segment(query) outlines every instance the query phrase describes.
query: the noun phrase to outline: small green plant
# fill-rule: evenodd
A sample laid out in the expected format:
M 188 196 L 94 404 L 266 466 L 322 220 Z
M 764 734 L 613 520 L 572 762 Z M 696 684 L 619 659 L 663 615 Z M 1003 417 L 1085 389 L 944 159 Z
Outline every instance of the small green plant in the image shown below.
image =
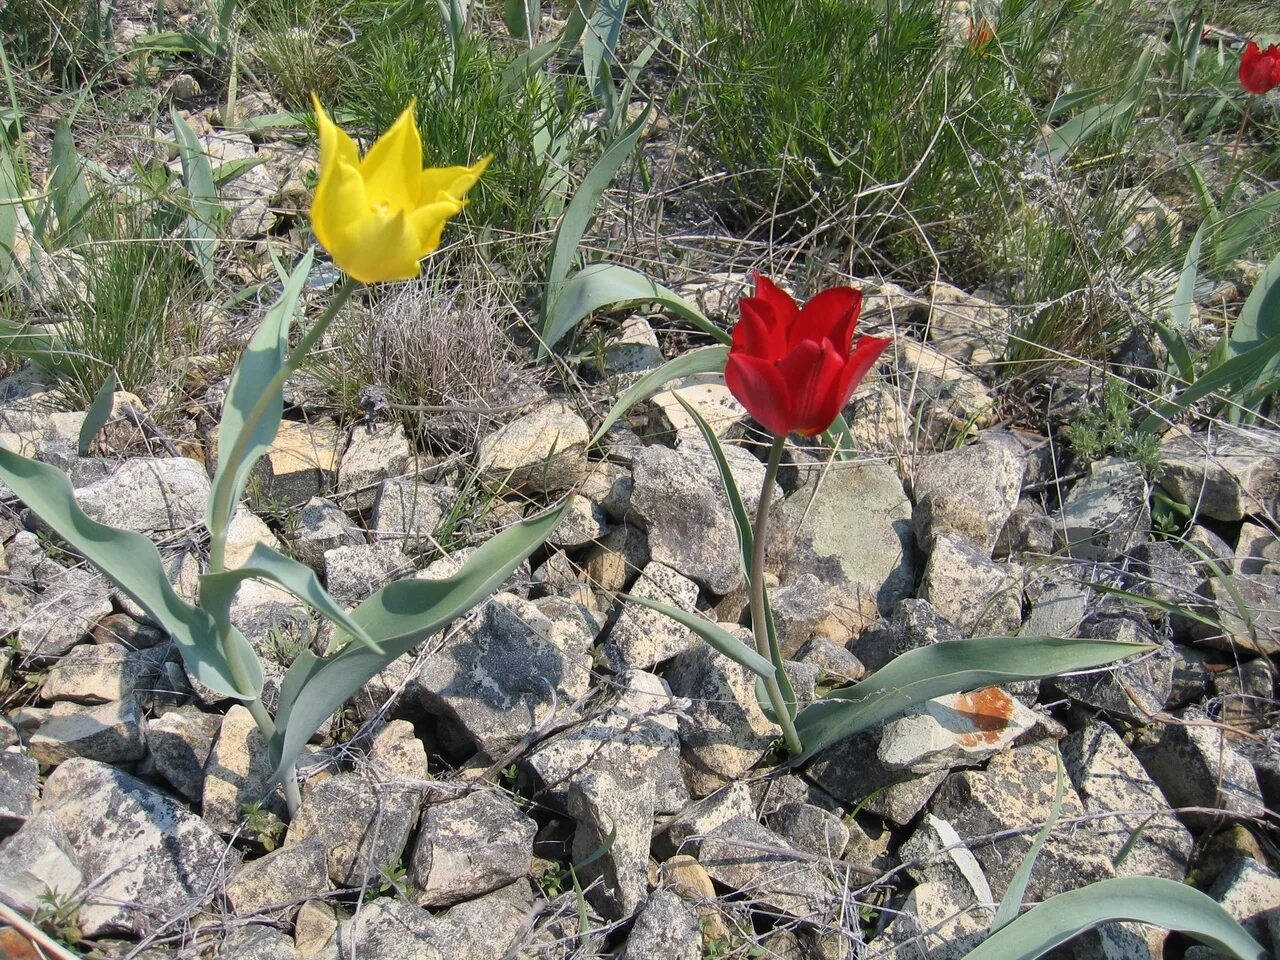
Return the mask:
M 538 885 L 544 896 L 553 900 L 572 888 L 571 875 L 568 867 L 560 863 L 547 866 L 537 880 Z
M 378 880 L 369 884 L 365 892 L 366 903 L 378 897 L 393 893 L 408 897 L 413 897 L 414 889 L 407 879 L 408 870 L 402 858 L 397 858 L 394 862 L 380 868 Z
M 260 801 L 241 804 L 241 813 L 244 820 L 244 835 L 263 847 L 265 851 L 270 852 L 276 849 L 284 835 L 285 825 L 276 814 L 265 808 Z
M 79 905 L 78 899 L 47 887 L 37 897 L 37 908 L 32 918 L 33 922 L 51 936 L 65 944 L 74 946 L 79 943 L 82 937 L 78 913 Z
M 291 664 L 311 647 L 306 637 L 308 626 L 296 623 L 272 626 L 259 642 L 259 648 L 264 655 L 284 666 Z
M 1078 421 L 1071 425 L 1070 433 L 1073 450 L 1086 462 L 1092 462 L 1108 455 L 1115 455 L 1134 462 L 1148 480 L 1157 479 L 1161 469 L 1158 436 L 1140 431 L 1134 427 L 1135 405 L 1128 386 L 1120 377 L 1110 377 L 1105 381 L 1101 406 L 1090 406 Z

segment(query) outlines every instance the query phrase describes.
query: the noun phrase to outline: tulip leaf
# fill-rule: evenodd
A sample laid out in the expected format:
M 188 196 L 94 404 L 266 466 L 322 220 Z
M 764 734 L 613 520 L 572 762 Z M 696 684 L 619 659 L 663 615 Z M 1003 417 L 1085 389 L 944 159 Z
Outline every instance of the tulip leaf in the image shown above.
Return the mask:
M 584 75 L 599 102 L 605 102 L 612 94 L 611 68 L 616 58 L 615 52 L 628 4 L 627 0 L 600 0 L 589 21 L 586 32 L 582 39 L 582 65 Z
M 114 369 L 109 369 L 105 378 L 87 412 L 79 434 L 77 448 L 78 455 L 82 457 L 89 456 L 94 439 L 107 422 L 112 410 L 117 381 Z
M 202 607 L 216 617 L 229 618 L 230 609 L 239 586 L 245 579 L 260 579 L 277 584 L 318 612 L 332 620 L 356 639 L 381 653 L 381 648 L 369 635 L 324 589 L 311 568 L 279 553 L 262 543 L 256 543 L 244 563 L 235 569 L 202 576 L 200 590 Z
M 693 350 L 682 354 L 646 373 L 635 383 L 620 395 L 591 439 L 591 445 L 598 443 L 614 423 L 634 405 L 658 392 L 669 382 L 697 374 L 723 371 L 728 353 L 727 346 L 718 344 Z
M 247 420 L 269 382 L 283 366 L 287 350 L 290 324 L 312 265 L 314 250 L 309 250 L 289 277 L 280 296 L 271 307 L 250 340 L 230 379 L 218 434 L 218 465 L 207 507 L 206 524 L 215 537 L 225 533 L 253 468 L 275 439 L 283 412 L 283 389 L 277 391 L 262 416 L 252 423 Z M 246 445 L 238 456 L 233 456 L 234 448 L 242 442 Z
M 214 283 L 214 253 L 217 237 L 216 221 L 220 211 L 218 192 L 210 161 L 195 133 L 176 108 L 171 108 L 171 116 L 190 207 L 185 229 L 193 253 L 200 267 L 208 287 Z
M 64 117 L 57 124 L 51 150 L 51 169 L 49 177 L 50 206 L 45 209 L 54 213 L 57 223 L 57 241 L 59 246 L 71 246 L 89 240 L 84 227 L 84 221 L 93 201 L 83 175 L 83 162 L 78 152 L 68 121 Z
M 1185 934 L 1236 960 L 1263 960 L 1268 954 L 1220 904 L 1189 885 L 1159 877 L 1129 877 L 1107 879 L 1052 897 L 1007 924 L 966 954 L 966 960 L 1032 960 L 1067 942 L 1079 934 L 1107 922 L 1126 921 L 1149 924 Z
M 1207 225 L 1207 220 L 1199 226 L 1187 250 L 1170 310 L 1170 325 L 1181 334 L 1190 329 L 1191 313 L 1194 302 L 1201 248 Z M 1179 362 L 1180 373 L 1184 366 Z
M 902 654 L 880 670 L 852 686 L 835 691 L 799 712 L 795 726 L 806 751 L 793 762 L 803 763 L 824 747 L 935 697 L 1021 680 L 1039 679 L 1073 671 L 1095 668 L 1134 655 L 1158 649 L 1149 644 L 1087 639 L 1063 639 L 1051 637 L 988 637 L 940 642 Z
M 19 176 L 13 153 L 4 136 L 0 136 L 0 281 L 6 280 L 14 265 L 14 253 L 19 224 L 19 212 L 22 207 L 23 193 L 19 181 Z
M 730 335 L 718 327 L 690 302 L 635 270 L 612 263 L 596 263 L 584 268 L 561 286 L 559 294 L 546 317 L 540 349 L 545 354 L 579 323 L 596 311 L 607 307 L 612 309 L 644 303 L 656 304 L 687 321 L 708 335 L 725 344 L 730 342 Z
M 1065 790 L 1065 771 L 1060 752 L 1055 748 L 1056 773 L 1054 794 L 1048 817 L 1036 835 L 1031 846 L 1023 858 L 1000 903 L 990 927 L 992 934 L 1008 925 L 1017 917 L 1023 905 L 1026 889 L 1038 857 L 1054 828 L 1061 813 Z
M 300 753 L 311 736 L 327 718 L 374 675 L 495 592 L 517 566 L 545 541 L 565 512 L 566 504 L 508 528 L 478 548 L 455 574 L 439 580 L 396 580 L 353 609 L 350 616 L 382 649 L 381 653 L 366 645 L 346 644 L 322 659 L 306 650 L 285 673 L 276 717 L 277 733 L 269 745 L 277 779 L 281 777 Z M 336 641 L 341 644 L 345 638 L 340 634 Z
M 143 535 L 103 525 L 87 517 L 77 505 L 70 482 L 60 470 L 0 448 L 0 477 L 26 505 L 63 539 L 98 569 L 174 639 L 189 673 L 199 682 L 221 694 L 239 699 L 255 699 L 262 689 L 262 678 L 256 657 L 244 637 L 233 628 L 227 636 L 234 648 L 229 655 L 240 657 L 246 666 L 248 690 L 238 689 L 226 651 L 221 647 L 215 622 L 208 613 L 181 600 L 169 582 L 155 545 Z
M 663 614 L 689 628 L 719 652 L 758 676 L 767 676 L 774 673 L 774 666 L 750 646 L 716 623 L 697 613 L 691 613 L 675 606 L 626 593 L 618 593 L 620 598 Z
M 1268 265 L 1255 283 L 1232 329 L 1227 353 L 1229 357 L 1239 356 L 1261 343 L 1280 336 L 1280 256 L 1276 256 Z M 1273 195 L 1280 199 L 1280 190 Z

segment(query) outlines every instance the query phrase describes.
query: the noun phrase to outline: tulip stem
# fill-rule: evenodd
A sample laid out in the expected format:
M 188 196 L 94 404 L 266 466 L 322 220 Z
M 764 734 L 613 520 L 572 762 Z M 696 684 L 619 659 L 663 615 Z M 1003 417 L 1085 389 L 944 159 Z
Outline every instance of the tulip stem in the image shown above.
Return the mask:
M 748 584 L 753 635 L 757 652 L 774 664 L 774 674 L 762 679 L 789 752 L 794 756 L 801 755 L 803 748 L 791 716 L 791 706 L 783 696 L 781 678 L 785 676 L 780 653 L 774 657 L 774 645 L 770 641 L 768 619 L 765 608 L 765 589 L 764 574 L 767 528 L 772 490 L 776 480 L 785 443 L 785 436 L 777 436 L 771 446 L 763 485 L 756 513 Z

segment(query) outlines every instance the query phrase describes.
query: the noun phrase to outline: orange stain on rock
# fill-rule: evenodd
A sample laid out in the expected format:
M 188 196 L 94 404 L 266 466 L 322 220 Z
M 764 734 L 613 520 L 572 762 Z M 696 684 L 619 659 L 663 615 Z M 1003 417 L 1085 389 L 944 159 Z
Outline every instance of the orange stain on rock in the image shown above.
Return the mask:
M 991 744 L 997 741 L 1012 719 L 1014 706 L 1012 697 L 998 687 L 992 687 L 959 695 L 953 707 L 973 725 L 973 731 L 959 735 L 956 739 L 963 747 L 976 747 L 983 743 Z

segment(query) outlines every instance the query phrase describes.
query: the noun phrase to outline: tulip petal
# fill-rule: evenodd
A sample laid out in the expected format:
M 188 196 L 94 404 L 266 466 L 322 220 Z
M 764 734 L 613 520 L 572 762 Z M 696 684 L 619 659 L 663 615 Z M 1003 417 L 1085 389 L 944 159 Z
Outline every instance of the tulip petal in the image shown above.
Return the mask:
M 791 430 L 789 390 L 778 369 L 771 363 L 765 360 L 731 351 L 725 366 L 725 381 L 732 394 L 759 423 L 775 435 L 784 436 Z
M 371 213 L 348 224 L 335 247 L 328 249 L 335 263 L 348 274 L 365 284 L 410 279 L 420 274 L 418 239 L 404 212 L 400 211 L 392 215 Z
M 372 146 L 360 164 L 360 172 L 365 181 L 370 204 L 375 205 L 385 204 L 390 212 L 413 209 L 420 201 L 420 186 L 423 166 L 421 138 L 414 117 L 415 104 L 411 102 L 394 123 Z
M 739 303 L 740 317 L 732 332 L 732 347 L 734 351 L 772 361 L 779 358 L 784 352 L 785 336 L 781 335 L 774 312 L 766 302 L 757 298 L 742 298 Z
M 492 160 L 492 156 L 486 156 L 472 166 L 453 166 L 438 168 L 427 168 L 421 171 L 420 180 L 420 202 L 425 203 L 445 199 L 462 200 L 468 190 L 473 186 Z
M 314 195 L 310 213 L 313 227 L 317 240 L 337 262 L 344 243 L 344 238 L 352 224 L 370 215 L 364 184 L 357 167 L 341 158 L 322 169 L 321 176 Z
M 318 98 L 313 93 L 312 101 L 318 127 L 320 146 L 320 166 L 322 173 L 340 160 L 358 167 L 359 159 L 358 149 L 353 139 L 335 123 L 329 117 Z
M 791 329 L 799 313 L 799 307 L 794 299 L 765 276 L 756 271 L 755 276 L 755 297 L 766 302 L 773 310 L 778 323 L 783 329 Z
M 844 408 L 851 396 L 867 373 L 874 365 L 890 342 L 890 338 L 864 336 L 859 338 L 852 355 L 850 355 L 840 373 L 836 391 L 839 400 L 836 412 Z
M 791 429 L 810 437 L 829 427 L 843 405 L 837 395 L 840 377 L 845 360 L 828 338 L 820 341 L 803 340 L 778 363 L 778 370 L 786 384 L 791 398 Z
M 838 353 L 846 356 L 849 352 L 854 328 L 857 322 L 862 302 L 862 292 L 853 287 L 836 287 L 822 291 L 806 302 L 799 312 L 796 322 L 787 332 L 787 351 L 791 350 L 802 340 L 820 341 L 824 338 L 830 339 Z
M 439 245 L 443 229 L 448 219 L 460 212 L 465 204 L 451 199 L 442 199 L 416 208 L 408 216 L 408 221 L 416 239 L 416 246 L 420 257 L 425 256 L 436 249 Z

